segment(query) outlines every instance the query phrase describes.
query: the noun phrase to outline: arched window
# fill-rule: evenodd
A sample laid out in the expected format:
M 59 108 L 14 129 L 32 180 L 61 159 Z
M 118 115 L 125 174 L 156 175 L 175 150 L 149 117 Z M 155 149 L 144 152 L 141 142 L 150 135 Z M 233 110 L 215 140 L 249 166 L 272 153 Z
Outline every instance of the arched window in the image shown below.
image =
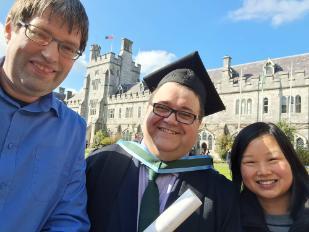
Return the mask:
M 270 76 L 273 75 L 274 71 L 274 69 L 271 65 L 267 65 L 265 68 L 265 72 L 266 76 Z
M 297 113 L 301 113 L 301 98 L 298 94 L 295 98 L 295 112 Z
M 302 138 L 297 138 L 296 141 L 296 147 L 299 148 L 303 148 L 304 146 L 304 142 Z
M 206 140 L 207 138 L 207 134 L 208 133 L 204 132 L 202 134 L 202 140 Z
M 263 113 L 268 113 L 268 98 L 265 97 L 263 100 Z
M 281 113 L 287 113 L 287 101 L 285 96 L 282 96 L 281 99 Z
M 273 62 L 269 59 L 268 60 L 264 67 L 264 73 L 266 76 L 270 76 L 274 74 L 275 70 L 275 66 Z
M 290 112 L 294 112 L 294 97 L 292 96 L 288 96 L 287 100 L 288 98 L 288 111 Z
M 213 146 L 213 141 L 212 143 L 213 139 L 212 135 L 209 135 L 207 140 L 208 142 L 208 149 L 210 150 L 214 149 L 212 148 Z
M 239 113 L 239 99 L 236 100 L 235 109 L 235 114 L 238 115 Z
M 121 114 L 122 116 L 121 112 L 121 108 L 119 108 L 118 111 L 118 118 L 121 118 Z
M 247 114 L 250 115 L 252 114 L 252 99 L 248 99 L 247 102 Z
M 117 129 L 117 133 L 121 134 L 120 133 L 122 132 L 122 128 L 121 125 L 118 125 Z
M 141 125 L 138 125 L 137 129 L 137 133 L 141 133 L 142 132 Z
M 247 100 L 243 99 L 241 101 L 241 115 L 245 114 L 246 110 L 246 101 Z

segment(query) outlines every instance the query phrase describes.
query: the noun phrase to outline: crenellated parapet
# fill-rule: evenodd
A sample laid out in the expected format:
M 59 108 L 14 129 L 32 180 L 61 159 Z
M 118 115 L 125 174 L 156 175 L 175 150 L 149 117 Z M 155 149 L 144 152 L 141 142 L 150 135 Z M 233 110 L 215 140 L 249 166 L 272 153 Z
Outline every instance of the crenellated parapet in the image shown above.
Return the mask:
M 112 52 L 111 52 L 100 55 L 95 59 L 92 59 L 89 63 L 87 67 L 90 68 L 95 66 L 99 66 L 106 63 L 110 63 L 121 66 L 121 57 Z
M 124 93 L 120 94 L 110 95 L 108 99 L 108 104 L 122 104 L 125 102 L 129 103 L 131 102 L 135 102 L 148 101 L 148 100 L 150 96 L 150 91 L 148 90 L 144 90 L 146 91 L 131 93 Z
M 131 68 L 132 72 L 134 72 L 140 74 L 141 69 L 141 65 L 136 63 L 137 62 L 132 61 L 132 66 L 131 64 L 132 70 Z

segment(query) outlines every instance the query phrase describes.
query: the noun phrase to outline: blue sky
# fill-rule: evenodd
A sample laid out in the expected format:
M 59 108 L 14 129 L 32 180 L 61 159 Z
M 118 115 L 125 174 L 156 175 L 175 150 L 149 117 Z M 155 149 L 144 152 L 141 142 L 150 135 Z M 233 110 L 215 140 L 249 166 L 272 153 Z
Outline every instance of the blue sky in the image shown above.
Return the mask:
M 70 89 L 81 90 L 86 71 L 85 67 L 89 58 L 89 45 L 96 43 L 100 45 L 102 54 L 111 51 L 111 46 L 114 53 L 119 54 L 121 38 L 127 38 L 133 41 L 133 55 L 135 60 L 142 65 L 142 76 L 164 65 L 193 51 L 198 50 L 207 69 L 222 67 L 222 57 L 228 55 L 232 57 L 232 65 L 251 62 L 263 59 L 294 55 L 309 52 L 308 40 L 309 36 L 309 0 L 220 0 L 216 1 L 210 0 L 115 0 L 111 1 L 101 0 L 82 0 L 88 14 L 90 23 L 90 31 L 88 45 L 85 53 L 75 64 L 67 79 L 63 82 L 62 86 Z M 7 12 L 14 0 L 0 0 L 0 57 L 5 53 L 5 41 L 3 37 L 3 26 Z M 114 35 L 114 40 L 105 40 L 105 35 Z

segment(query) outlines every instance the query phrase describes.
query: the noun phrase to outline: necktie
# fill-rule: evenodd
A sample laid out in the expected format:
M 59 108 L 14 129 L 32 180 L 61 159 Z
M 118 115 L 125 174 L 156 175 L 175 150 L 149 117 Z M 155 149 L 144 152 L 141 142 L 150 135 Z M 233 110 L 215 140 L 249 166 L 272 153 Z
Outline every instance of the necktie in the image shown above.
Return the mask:
M 155 181 L 158 174 L 151 169 L 148 169 L 148 184 L 144 192 L 141 202 L 140 210 L 139 214 L 139 218 L 138 231 L 141 232 L 145 230 L 159 215 L 159 192 L 158 187 Z

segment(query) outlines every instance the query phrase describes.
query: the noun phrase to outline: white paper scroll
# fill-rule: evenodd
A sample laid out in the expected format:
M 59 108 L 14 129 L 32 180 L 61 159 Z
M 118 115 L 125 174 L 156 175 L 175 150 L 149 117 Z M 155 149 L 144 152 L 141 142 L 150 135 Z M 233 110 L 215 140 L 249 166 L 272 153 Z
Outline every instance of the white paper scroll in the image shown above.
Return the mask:
M 189 189 L 181 195 L 173 204 L 169 207 L 150 225 L 143 231 L 145 232 L 172 232 L 191 215 L 202 203 L 198 197 Z

